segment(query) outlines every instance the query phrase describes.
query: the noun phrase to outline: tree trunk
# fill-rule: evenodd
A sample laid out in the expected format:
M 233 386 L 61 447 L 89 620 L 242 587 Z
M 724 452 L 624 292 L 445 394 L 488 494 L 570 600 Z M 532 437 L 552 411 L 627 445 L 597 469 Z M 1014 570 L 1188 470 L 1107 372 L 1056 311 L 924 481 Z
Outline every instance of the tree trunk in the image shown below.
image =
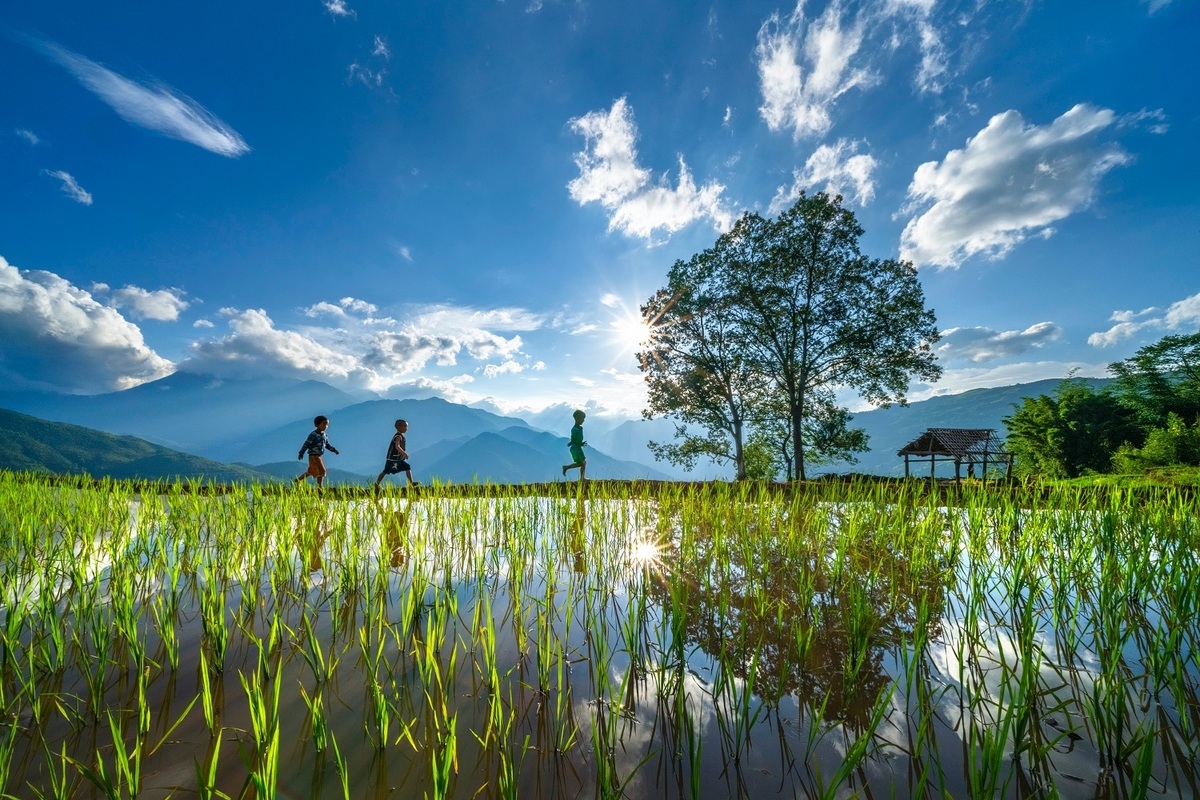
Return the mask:
M 804 416 L 803 397 L 800 401 L 792 405 L 791 419 L 793 439 L 793 455 L 796 466 L 796 474 L 797 480 L 806 480 L 804 456 L 804 448 L 802 426 Z

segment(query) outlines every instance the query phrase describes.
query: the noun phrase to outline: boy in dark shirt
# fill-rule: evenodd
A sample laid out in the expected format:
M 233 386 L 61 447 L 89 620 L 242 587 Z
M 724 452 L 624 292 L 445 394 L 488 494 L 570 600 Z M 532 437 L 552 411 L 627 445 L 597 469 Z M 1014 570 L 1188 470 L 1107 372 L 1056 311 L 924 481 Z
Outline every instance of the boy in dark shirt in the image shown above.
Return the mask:
M 338 450 L 330 443 L 325 432 L 329 424 L 328 418 L 322 415 L 314 418 L 315 430 L 309 434 L 299 452 L 298 459 L 302 459 L 307 451 L 309 459 L 308 471 L 294 479 L 296 483 L 300 483 L 310 476 L 315 477 L 318 488 L 323 487 L 323 481 L 327 473 L 323 460 L 323 453 L 327 449 L 335 454 L 340 454 Z
M 396 432 L 389 445 L 384 468 L 375 481 L 375 485 L 377 489 L 385 476 L 402 472 L 406 474 L 409 486 L 415 486 L 420 484 L 412 479 L 411 468 L 408 462 L 408 454 L 406 448 L 406 433 L 408 429 L 408 423 L 402 419 L 397 419 L 394 424 Z

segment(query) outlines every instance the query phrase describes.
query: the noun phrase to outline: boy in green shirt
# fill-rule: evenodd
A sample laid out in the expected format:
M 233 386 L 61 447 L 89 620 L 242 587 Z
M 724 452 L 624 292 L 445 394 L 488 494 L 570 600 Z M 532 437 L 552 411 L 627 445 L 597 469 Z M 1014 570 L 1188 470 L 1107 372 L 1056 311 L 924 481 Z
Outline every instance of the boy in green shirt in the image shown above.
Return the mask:
M 570 440 L 568 444 L 573 462 L 562 466 L 562 473 L 565 477 L 568 470 L 578 468 L 580 472 L 579 480 L 583 481 L 585 477 L 586 463 L 586 458 L 582 448 L 587 445 L 583 438 L 583 423 L 586 416 L 585 411 L 577 410 L 572 414 L 576 424 L 571 429 Z

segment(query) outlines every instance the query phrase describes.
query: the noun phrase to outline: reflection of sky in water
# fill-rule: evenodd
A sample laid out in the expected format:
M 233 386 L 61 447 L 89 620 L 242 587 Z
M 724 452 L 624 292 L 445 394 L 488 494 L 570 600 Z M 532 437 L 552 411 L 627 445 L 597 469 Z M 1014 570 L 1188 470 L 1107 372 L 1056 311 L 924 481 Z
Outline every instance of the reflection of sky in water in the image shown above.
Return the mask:
M 524 787 L 552 761 L 573 764 L 559 785 L 566 796 L 592 793 L 597 758 L 591 733 L 601 711 L 619 714 L 612 763 L 628 797 L 688 796 L 691 766 L 681 707 L 700 745 L 699 779 L 708 796 L 795 796 L 813 791 L 819 772 L 827 781 L 861 735 L 874 737 L 854 781 L 876 794 L 909 791 L 920 706 L 915 686 L 922 681 L 931 697 L 936 756 L 946 777 L 940 785 L 956 797 L 966 791 L 964 745 L 972 726 L 992 727 L 1013 709 L 1011 697 L 1025 663 L 1036 663 L 1042 735 L 1060 739 L 1047 755 L 1048 776 L 1062 797 L 1093 797 L 1099 764 L 1082 705 L 1095 691 L 1102 658 L 1090 631 L 1081 631 L 1071 647 L 1055 627 L 1048 589 L 1033 598 L 1034 652 L 1022 654 L 1008 591 L 1013 567 L 995 550 L 972 565 L 964 551 L 947 565 L 950 576 L 918 674 L 907 673 L 900 654 L 912 637 L 895 609 L 878 608 L 872 662 L 888 704 L 874 733 L 864 734 L 860 706 L 875 702 L 855 685 L 833 683 L 847 655 L 840 636 L 848 602 L 827 585 L 819 590 L 819 607 L 786 611 L 825 615 L 813 662 L 785 664 L 795 675 L 816 680 L 765 701 L 736 658 L 720 658 L 721 629 L 690 618 L 683 650 L 673 651 L 669 596 L 673 580 L 694 580 L 713 565 L 684 564 L 679 550 L 682 525 L 704 526 L 644 501 L 540 499 L 384 499 L 295 503 L 253 532 L 275 561 L 287 562 L 308 603 L 321 607 L 349 575 L 386 576 L 388 618 L 394 623 L 405 592 L 416 592 L 422 636 L 431 624 L 444 625 L 443 664 L 456 652 L 460 787 L 475 786 L 479 747 L 470 736 L 486 712 L 486 691 L 480 691 L 476 605 L 496 621 L 496 655 L 509 697 L 527 709 L 517 733 L 528 733 L 565 685 L 555 670 L 563 658 L 576 744 L 563 755 L 529 754 L 522 768 Z M 787 551 L 770 550 L 767 561 L 729 564 L 732 588 L 691 586 L 689 614 L 713 615 L 721 602 L 741 624 L 760 625 L 776 612 L 756 610 L 753 598 L 718 594 L 747 588 L 780 568 L 798 576 L 813 565 L 786 563 Z M 339 680 L 339 737 L 363 730 L 360 666 L 353 652 L 344 655 Z M 1130 726 L 1161 711 L 1168 724 L 1179 725 L 1171 692 L 1159 691 L 1149 712 L 1134 705 L 1142 663 L 1133 637 L 1123 651 L 1129 679 L 1126 718 Z M 170 529 L 170 507 L 146 507 L 134 500 L 124 518 L 131 548 Z M 875 511 L 845 504 L 814 509 L 807 518 L 829 528 L 870 525 Z M 863 562 L 882 585 L 905 573 L 904 556 L 867 543 Z M 1004 527 L 1004 517 L 958 515 L 944 508 L 929 516 L 915 511 L 913 525 Z M 94 581 L 110 569 L 113 553 L 96 538 L 81 555 L 73 575 Z M 234 578 L 249 577 L 258 596 L 271 589 L 243 550 L 220 564 Z M 1093 522 L 1080 516 L 1037 512 L 1017 516 L 1020 526 L 1085 526 Z M 549 691 L 538 693 L 539 638 L 552 637 Z M 790 522 L 763 506 L 749 516 L 790 536 Z M 218 521 L 239 498 L 217 498 L 183 504 L 207 507 Z M 429 764 L 426 753 L 398 757 L 392 776 Z M 402 641 L 387 644 L 386 656 L 414 674 Z M 984 593 L 970 607 L 967 574 L 982 569 Z M 606 696 L 598 705 L 590 668 L 604 669 Z M 443 603 L 452 592 L 457 613 L 432 619 L 431 608 Z M 1153 601 L 1140 612 L 1150 628 L 1165 624 Z M 299 658 L 290 660 L 286 679 L 291 687 L 304 673 Z M 4 588 L 5 611 L 27 584 L 13 582 Z M 162 575 L 145 575 L 145 598 L 162 589 Z M 319 634 L 324 642 L 338 622 L 325 610 Z M 369 753 L 357 752 L 355 775 L 371 772 Z M 766 643 L 788 661 L 790 629 L 782 642 Z M 602 632 L 608 650 L 598 655 L 588 637 Z M 1194 658 L 1185 677 L 1194 700 L 1197 674 Z M 211 550 L 188 554 L 202 562 L 226 556 Z M 1186 796 L 1178 787 L 1159 787 L 1158 797 Z M 295 697 L 285 700 L 292 716 L 303 713 Z M 282 545 L 300 536 L 306 552 Z M 1065 595 L 1070 604 L 1081 600 L 1074 588 Z M 630 653 L 626 636 L 631 629 L 637 641 Z M 246 586 L 226 598 L 235 606 Z M 302 762 L 314 756 L 300 746 Z

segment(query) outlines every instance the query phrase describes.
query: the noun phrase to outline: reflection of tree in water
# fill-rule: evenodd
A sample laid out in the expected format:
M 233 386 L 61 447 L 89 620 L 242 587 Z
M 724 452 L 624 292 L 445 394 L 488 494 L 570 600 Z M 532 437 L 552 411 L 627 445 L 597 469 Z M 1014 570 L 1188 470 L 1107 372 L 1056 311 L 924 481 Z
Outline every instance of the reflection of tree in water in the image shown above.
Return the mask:
M 867 725 L 873 703 L 891 679 L 883 663 L 890 650 L 911 637 L 924 603 L 930 628 L 925 636 L 938 636 L 950 559 L 949 551 L 913 554 L 905 545 L 923 538 L 909 535 L 915 526 L 944 526 L 940 516 L 916 510 L 832 507 L 781 510 L 748 506 L 721 517 L 682 518 L 661 561 L 666 567 L 647 589 L 668 618 L 683 614 L 674 649 L 680 657 L 684 651 L 679 632 L 742 680 L 754 679 L 754 691 L 772 707 L 784 694 L 795 693 L 801 706 L 821 709 L 825 720 L 861 730 Z

